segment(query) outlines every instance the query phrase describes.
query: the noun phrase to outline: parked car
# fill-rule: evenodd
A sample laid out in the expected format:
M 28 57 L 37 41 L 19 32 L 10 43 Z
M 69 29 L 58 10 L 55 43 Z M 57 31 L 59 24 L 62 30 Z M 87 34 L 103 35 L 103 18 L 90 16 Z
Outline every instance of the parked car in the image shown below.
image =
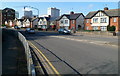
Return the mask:
M 29 32 L 30 30 L 30 28 L 26 28 L 25 32 Z
M 32 28 L 26 28 L 26 33 L 33 34 L 35 33 L 35 30 Z
M 35 30 L 33 28 L 29 28 L 31 29 L 28 31 L 28 33 L 33 34 L 35 33 Z
M 16 26 L 13 27 L 16 29 L 20 29 L 20 27 Z
M 58 32 L 62 34 L 71 34 L 71 31 L 63 28 L 59 28 L 61 29 L 58 29 Z

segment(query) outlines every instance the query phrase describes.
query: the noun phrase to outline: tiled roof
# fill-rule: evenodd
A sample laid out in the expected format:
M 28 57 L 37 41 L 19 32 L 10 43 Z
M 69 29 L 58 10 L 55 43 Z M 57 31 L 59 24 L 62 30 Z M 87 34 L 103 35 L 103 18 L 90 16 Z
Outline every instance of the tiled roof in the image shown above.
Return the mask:
M 73 14 L 64 14 L 58 18 L 56 19 L 59 20 L 64 16 L 65 16 L 69 19 L 73 20 L 77 19 L 81 14 L 82 16 L 82 13 L 77 13 Z
M 104 12 L 105 14 L 107 14 L 108 16 L 110 16 L 110 17 L 114 17 L 114 16 L 120 16 L 120 14 L 119 13 L 120 12 L 120 9 L 111 9 L 111 10 L 98 10 L 98 11 L 89 12 L 86 16 L 85 18 L 92 18 L 94 15 L 100 11 Z M 118 11 L 119 11 L 119 12 Z

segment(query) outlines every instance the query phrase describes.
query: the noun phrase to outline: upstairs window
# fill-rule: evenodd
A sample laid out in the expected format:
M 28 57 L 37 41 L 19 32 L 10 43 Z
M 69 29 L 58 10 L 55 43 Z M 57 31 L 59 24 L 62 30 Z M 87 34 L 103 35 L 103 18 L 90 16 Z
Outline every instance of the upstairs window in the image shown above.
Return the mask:
M 117 22 L 116 18 L 113 18 L 113 22 Z
M 98 18 L 93 18 L 93 23 L 98 23 Z
M 65 24 L 68 24 L 68 20 L 65 20 Z
M 89 19 L 88 20 L 87 18 L 86 23 L 89 23 Z
M 42 24 L 42 21 L 40 21 L 40 24 Z
M 107 18 L 101 18 L 101 21 L 99 22 L 103 23 L 107 23 Z
M 72 24 L 76 23 L 74 22 L 76 21 L 72 20 Z
M 60 23 L 63 24 L 63 20 L 61 20 Z

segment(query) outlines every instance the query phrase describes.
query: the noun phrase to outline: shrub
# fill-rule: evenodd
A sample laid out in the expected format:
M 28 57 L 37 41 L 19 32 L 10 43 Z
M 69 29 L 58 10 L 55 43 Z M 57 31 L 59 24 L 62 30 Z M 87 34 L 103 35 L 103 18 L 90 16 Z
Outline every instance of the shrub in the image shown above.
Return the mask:
M 4 24 L 0 25 L 3 27 L 7 25 Z
M 114 26 L 107 26 L 107 30 L 110 31 L 115 31 L 116 27 Z

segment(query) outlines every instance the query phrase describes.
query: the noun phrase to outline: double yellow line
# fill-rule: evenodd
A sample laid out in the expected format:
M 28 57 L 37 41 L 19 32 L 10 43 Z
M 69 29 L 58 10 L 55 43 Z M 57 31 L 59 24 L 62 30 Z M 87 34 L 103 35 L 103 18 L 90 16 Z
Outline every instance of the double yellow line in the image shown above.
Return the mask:
M 56 75 L 61 76 L 60 74 L 52 64 L 42 52 L 32 43 L 29 41 L 27 42 L 30 43 L 41 55 L 47 62 L 55 73 Z

